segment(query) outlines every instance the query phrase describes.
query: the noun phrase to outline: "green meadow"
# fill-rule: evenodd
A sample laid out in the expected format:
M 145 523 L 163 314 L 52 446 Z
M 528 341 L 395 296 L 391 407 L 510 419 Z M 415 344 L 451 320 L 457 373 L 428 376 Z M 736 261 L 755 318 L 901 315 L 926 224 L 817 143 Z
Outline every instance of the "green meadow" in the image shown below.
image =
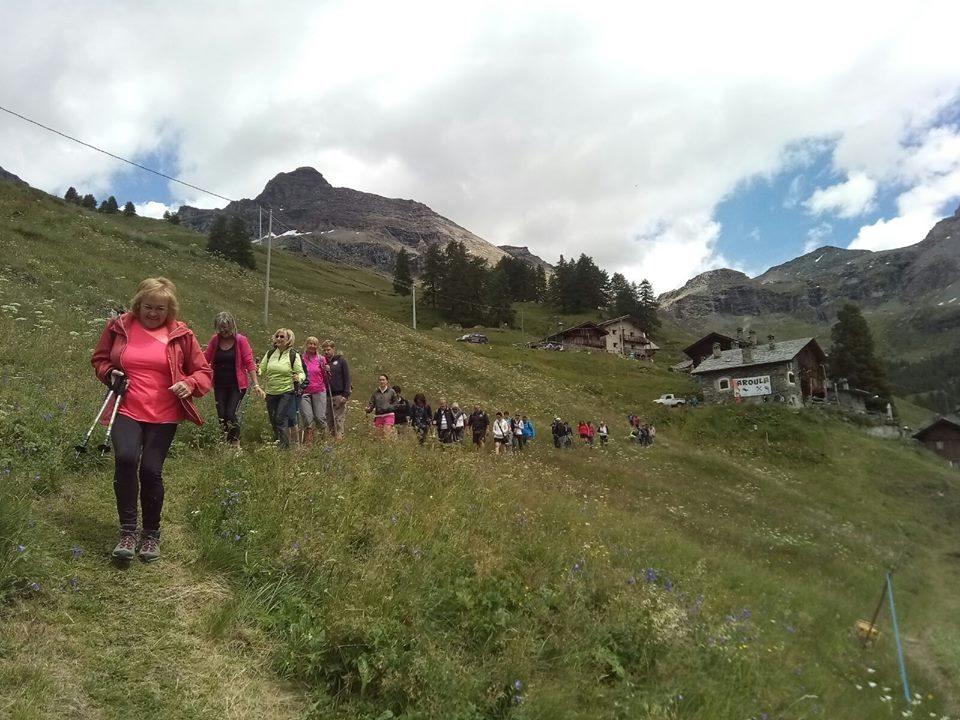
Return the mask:
M 0 183 L 0 718 L 272 718 L 510 720 L 573 718 L 844 719 L 960 717 L 960 474 L 912 443 L 876 440 L 834 413 L 767 406 L 663 409 L 650 402 L 664 392 L 693 392 L 691 379 L 667 372 L 687 337 L 666 327 L 656 364 L 643 364 L 612 356 L 529 350 L 522 343 L 568 320 L 524 305 L 524 329 L 487 329 L 490 345 L 466 346 L 425 307 L 418 308 L 419 330 L 410 328 L 410 300 L 393 295 L 388 278 L 274 252 L 269 324 L 262 322 L 264 252 L 257 250 L 259 271 L 247 271 L 207 255 L 204 236 L 159 221 L 92 214 L 32 190 Z M 265 408 L 253 399 L 246 406 L 242 454 L 220 444 L 212 396 L 199 401 L 205 427 L 181 426 L 166 468 L 163 556 L 156 564 L 112 564 L 109 554 L 117 538 L 111 460 L 73 454 L 103 395 L 88 360 L 111 307 L 127 303 L 140 278 L 163 274 L 178 283 L 183 316 L 205 344 L 216 312 L 230 309 L 260 354 L 276 326 L 335 340 L 351 363 L 355 382 L 345 442 L 284 453 L 269 445 Z M 526 452 L 505 457 L 462 448 L 418 447 L 410 435 L 378 442 L 362 409 L 381 371 L 412 394 L 528 414 L 539 434 Z M 913 703 L 903 700 L 889 612 L 884 604 L 877 643 L 862 647 L 853 624 L 872 615 L 887 570 L 892 569 Z M 552 416 L 609 422 L 610 446 L 556 451 L 549 440 Z M 658 427 L 657 444 L 643 449 L 627 440 L 627 413 L 635 411 Z

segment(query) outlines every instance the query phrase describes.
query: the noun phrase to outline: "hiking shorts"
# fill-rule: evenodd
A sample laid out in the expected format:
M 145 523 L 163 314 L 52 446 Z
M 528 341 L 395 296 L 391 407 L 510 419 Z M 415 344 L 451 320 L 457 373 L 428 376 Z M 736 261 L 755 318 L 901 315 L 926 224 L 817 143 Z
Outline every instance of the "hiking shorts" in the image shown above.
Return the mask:
M 374 417 L 374 427 L 378 428 L 389 427 L 393 427 L 395 423 L 395 413 L 386 413 L 388 414 L 378 415 Z

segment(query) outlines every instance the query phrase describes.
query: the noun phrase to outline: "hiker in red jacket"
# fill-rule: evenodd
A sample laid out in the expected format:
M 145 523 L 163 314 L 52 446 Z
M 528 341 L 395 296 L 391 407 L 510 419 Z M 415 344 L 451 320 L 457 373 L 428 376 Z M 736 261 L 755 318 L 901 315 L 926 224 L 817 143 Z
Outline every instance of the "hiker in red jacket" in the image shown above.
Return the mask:
M 192 331 L 178 319 L 178 305 L 175 286 L 170 280 L 160 277 L 142 280 L 131 302 L 131 310 L 108 322 L 94 351 L 91 361 L 99 380 L 118 389 L 125 388 L 112 433 L 115 462 L 114 485 L 120 525 L 120 540 L 113 552 L 114 558 L 131 559 L 136 553 L 145 563 L 159 558 L 160 523 L 164 494 L 162 467 L 179 422 L 188 419 L 200 426 L 203 422 L 191 399 L 205 395 L 212 388 L 212 371 Z M 142 533 L 138 549 L 138 494 L 142 516 Z

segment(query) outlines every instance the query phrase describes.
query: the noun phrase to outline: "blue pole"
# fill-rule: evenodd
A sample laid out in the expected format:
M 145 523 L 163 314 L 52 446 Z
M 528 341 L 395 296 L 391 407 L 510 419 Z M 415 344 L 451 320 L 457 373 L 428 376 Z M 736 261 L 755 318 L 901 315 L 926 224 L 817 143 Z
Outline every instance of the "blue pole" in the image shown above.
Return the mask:
M 905 665 L 903 649 L 900 635 L 895 607 L 891 572 L 887 571 L 887 585 L 889 602 L 891 611 L 892 625 L 897 647 L 899 667 L 903 688 L 905 698 L 908 703 L 912 703 L 908 680 Z

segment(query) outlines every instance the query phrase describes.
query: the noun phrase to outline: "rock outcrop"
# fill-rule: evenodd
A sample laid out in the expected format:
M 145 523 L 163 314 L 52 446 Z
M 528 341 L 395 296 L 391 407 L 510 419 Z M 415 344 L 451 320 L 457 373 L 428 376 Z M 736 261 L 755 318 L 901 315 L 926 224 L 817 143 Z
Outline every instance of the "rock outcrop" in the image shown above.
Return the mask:
M 179 211 L 181 223 L 206 233 L 217 214 L 238 215 L 244 219 L 252 235 L 258 236 L 259 208 L 273 208 L 275 221 L 274 234 L 279 235 L 292 229 L 300 233 L 295 241 L 288 236 L 281 242 L 314 255 L 332 260 L 345 259 L 391 272 L 396 254 L 403 246 L 416 258 L 431 245 L 445 245 L 454 240 L 463 242 L 469 253 L 483 258 L 493 265 L 503 256 L 505 252 L 415 200 L 392 199 L 347 188 L 335 188 L 313 167 L 301 167 L 291 172 L 281 173 L 269 181 L 257 198 L 232 202 L 220 210 L 205 210 L 183 205 Z M 263 233 L 267 233 L 267 220 L 264 214 Z
M 522 246 L 500 245 L 499 249 L 510 255 L 516 259 L 521 260 L 534 267 L 543 267 L 548 276 L 554 269 L 552 265 L 530 251 L 527 246 Z
M 14 174 L 7 171 L 0 166 L 0 182 L 10 182 L 26 186 L 27 183 Z

